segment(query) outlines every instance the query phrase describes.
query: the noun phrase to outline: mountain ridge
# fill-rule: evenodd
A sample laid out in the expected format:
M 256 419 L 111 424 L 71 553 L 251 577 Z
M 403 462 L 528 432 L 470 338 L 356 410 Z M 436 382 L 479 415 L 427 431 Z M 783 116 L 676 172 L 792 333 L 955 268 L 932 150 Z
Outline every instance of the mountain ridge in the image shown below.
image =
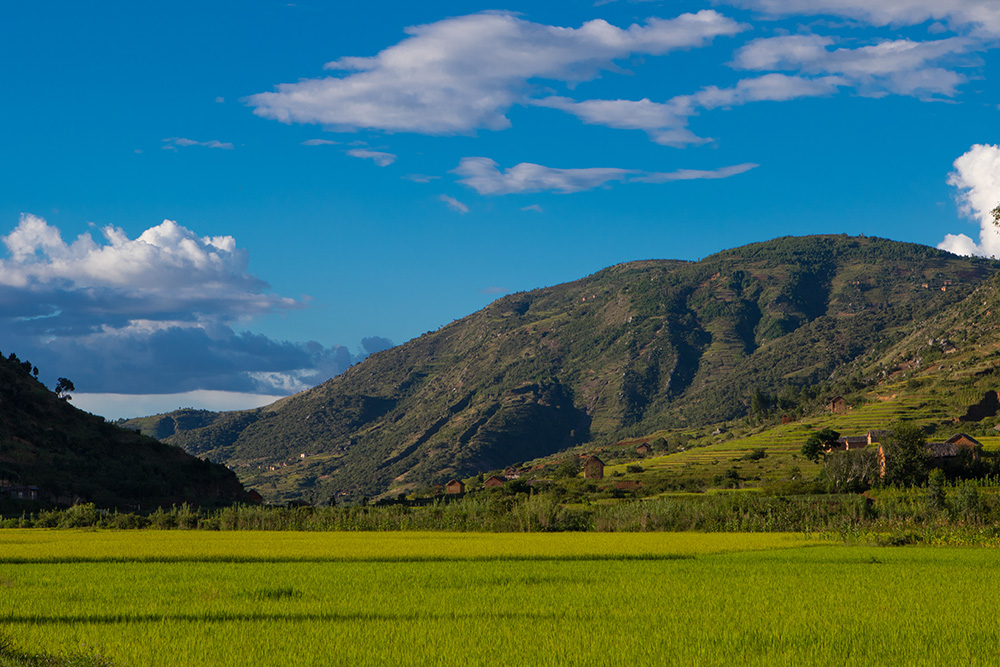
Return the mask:
M 893 344 L 911 323 L 954 305 L 998 271 L 999 263 L 978 258 L 964 258 L 924 246 L 875 238 L 827 235 L 781 238 L 723 251 L 698 261 L 642 260 L 615 265 L 572 282 L 504 296 L 478 311 L 392 349 L 382 351 L 315 388 L 256 410 L 202 415 L 199 427 L 177 429 L 165 439 L 197 454 L 227 462 L 271 499 L 302 497 L 318 502 L 340 496 L 357 497 L 409 491 L 456 476 L 548 455 L 584 443 L 603 443 L 653 430 L 712 423 L 746 416 L 753 391 L 790 392 L 856 371 L 861 359 Z M 194 415 L 175 413 L 127 422 L 150 433 L 166 419 L 193 424 Z

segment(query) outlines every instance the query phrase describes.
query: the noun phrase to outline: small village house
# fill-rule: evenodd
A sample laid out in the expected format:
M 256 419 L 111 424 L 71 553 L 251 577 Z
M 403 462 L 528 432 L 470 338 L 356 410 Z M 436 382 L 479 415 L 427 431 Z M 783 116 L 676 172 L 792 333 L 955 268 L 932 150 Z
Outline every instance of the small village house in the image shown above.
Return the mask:
M 845 413 L 847 410 L 846 400 L 841 396 L 835 396 L 827 405 L 827 410 L 832 413 L 836 414 Z
M 636 449 L 636 453 L 639 455 L 647 455 L 651 453 L 652 449 L 650 445 L 646 443 L 641 443 Z
M 494 475 L 485 480 L 483 483 L 484 488 L 494 488 L 499 487 L 504 485 L 505 481 L 504 479 Z
M 461 480 L 453 479 L 446 484 L 445 489 L 447 494 L 460 494 L 465 492 L 465 484 Z
M 584 463 L 584 475 L 585 479 L 596 480 L 602 480 L 604 475 L 604 462 L 596 456 L 589 456 Z

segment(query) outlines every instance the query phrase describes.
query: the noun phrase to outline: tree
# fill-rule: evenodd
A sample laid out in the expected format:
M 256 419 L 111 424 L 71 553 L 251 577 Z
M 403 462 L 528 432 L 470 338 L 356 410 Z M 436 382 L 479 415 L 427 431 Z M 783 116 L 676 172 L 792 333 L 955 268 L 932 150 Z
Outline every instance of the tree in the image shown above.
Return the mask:
M 562 479 L 574 478 L 578 475 L 580 467 L 576 457 L 572 457 L 564 460 L 556 469 L 553 478 Z
M 828 490 L 832 493 L 854 493 L 867 491 L 878 478 L 878 468 L 874 449 L 867 448 L 833 452 L 826 459 L 822 475 L 826 482 Z
M 55 392 L 57 396 L 65 400 L 71 400 L 69 393 L 75 391 L 75 387 L 72 381 L 63 377 L 57 379 L 57 384 L 55 388 Z
M 946 508 L 946 496 L 945 492 L 946 476 L 940 468 L 936 468 L 928 474 L 927 493 L 926 498 L 928 507 L 933 510 L 941 510 Z
M 1000 204 L 998 204 L 991 212 L 994 222 L 994 224 L 1000 226 Z
M 923 430 L 911 423 L 901 421 L 894 423 L 882 440 L 882 445 L 885 455 L 886 466 L 885 483 L 907 486 L 920 486 L 926 479 L 929 466 L 929 459 L 925 448 L 926 440 Z
M 806 443 L 802 446 L 801 453 L 808 459 L 817 463 L 822 455 L 825 459 L 825 450 L 829 449 L 838 443 L 839 433 L 829 428 L 825 428 L 820 431 L 812 434 L 807 438 Z

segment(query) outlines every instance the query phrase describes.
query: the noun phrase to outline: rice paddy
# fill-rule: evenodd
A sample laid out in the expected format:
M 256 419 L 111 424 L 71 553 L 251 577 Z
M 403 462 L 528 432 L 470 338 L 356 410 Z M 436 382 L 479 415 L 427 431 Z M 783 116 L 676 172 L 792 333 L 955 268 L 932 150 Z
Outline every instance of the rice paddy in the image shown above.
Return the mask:
M 0 530 L 0 630 L 21 651 L 102 655 L 118 665 L 187 665 L 576 664 L 992 664 L 1000 630 L 995 610 L 1000 602 L 1000 575 L 995 567 L 997 551 L 985 549 L 848 547 L 797 534 L 622 534 L 274 533 L 136 532 Z

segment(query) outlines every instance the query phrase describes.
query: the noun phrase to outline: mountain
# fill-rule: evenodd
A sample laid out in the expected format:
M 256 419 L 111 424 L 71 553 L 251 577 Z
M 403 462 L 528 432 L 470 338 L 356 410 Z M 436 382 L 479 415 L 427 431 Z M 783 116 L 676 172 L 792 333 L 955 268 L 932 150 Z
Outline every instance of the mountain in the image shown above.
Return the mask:
M 144 509 L 182 503 L 211 506 L 231 503 L 242 499 L 244 491 L 235 474 L 223 466 L 199 459 L 177 448 L 107 422 L 103 419 L 77 409 L 35 379 L 32 364 L 12 354 L 6 358 L 0 357 L 0 512 L 15 513 L 48 505 L 92 501 L 100 507 L 139 508 Z M 28 503 L 10 498 L 12 490 L 28 496 L 36 486 L 37 501 Z
M 390 350 L 380 352 L 328 382 L 260 409 L 227 413 L 185 411 L 135 420 L 128 425 L 237 468 L 242 479 L 272 499 L 302 497 L 321 502 L 334 495 L 362 496 L 409 491 L 452 478 L 546 455 L 583 443 L 605 443 L 658 429 L 708 424 L 746 416 L 757 397 L 803 396 L 802 389 L 856 378 L 868 364 L 905 338 L 913 326 L 949 309 L 998 272 L 999 264 L 990 260 L 960 257 L 928 247 L 882 239 L 840 236 L 784 237 L 721 252 L 699 261 L 653 260 L 619 264 L 574 282 L 503 297 L 480 311 Z

